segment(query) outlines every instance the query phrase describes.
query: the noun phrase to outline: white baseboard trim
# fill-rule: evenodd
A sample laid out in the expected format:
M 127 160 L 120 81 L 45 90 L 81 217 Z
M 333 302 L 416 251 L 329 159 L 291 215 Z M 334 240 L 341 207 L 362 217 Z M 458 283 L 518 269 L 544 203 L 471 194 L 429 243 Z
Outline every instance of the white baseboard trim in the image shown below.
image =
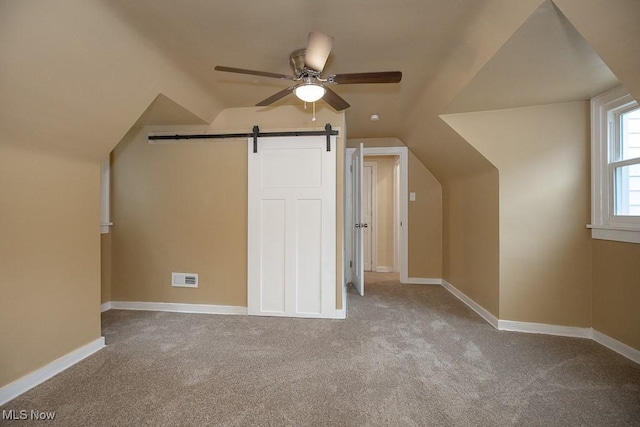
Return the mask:
M 557 325 L 536 323 L 505 320 L 498 320 L 498 329 L 506 331 L 529 333 L 534 333 L 569 337 L 592 338 L 591 329 L 592 328 L 563 326 Z
M 67 354 L 13 382 L 1 388 L 0 389 L 0 406 L 12 400 L 22 394 L 56 375 L 105 347 L 105 340 L 103 336 Z
M 106 302 L 102 304 L 101 305 L 101 313 L 110 310 L 112 308 L 111 305 L 111 301 L 107 302 Z
M 385 272 L 385 273 L 389 272 L 393 272 L 393 267 L 383 266 L 376 266 L 375 271 L 376 272 Z
M 438 278 L 407 278 L 403 280 L 401 280 L 401 283 L 406 284 L 416 284 L 437 285 L 442 285 L 442 279 Z
M 460 291 L 450 283 L 444 279 L 441 278 L 442 286 L 455 296 L 480 316 L 492 326 L 498 330 L 499 319 L 492 314 L 473 300 Z
M 570 337 L 584 338 L 591 339 L 633 361 L 640 364 L 640 351 L 602 333 L 592 328 L 575 327 L 545 324 L 504 320 L 500 320 L 456 288 L 450 283 L 442 278 L 442 286 L 479 315 L 491 325 L 497 329 L 504 331 L 517 332 L 534 333 Z
M 174 303 L 142 302 L 116 301 L 112 301 L 110 304 L 111 309 L 128 310 L 151 311 L 177 312 L 182 313 L 211 314 L 238 315 L 247 315 L 247 307 L 200 304 Z
M 591 329 L 592 339 L 602 345 L 624 356 L 636 363 L 640 364 L 640 351 L 623 343 L 594 329 Z
M 109 302 L 109 309 L 121 310 L 155 311 L 200 314 L 242 315 L 248 315 L 248 311 L 247 307 L 235 306 L 228 306 L 201 304 L 171 303 L 141 302 L 115 301 Z M 335 315 L 328 318 L 342 319 L 346 319 L 346 308 L 340 310 L 336 310 Z M 310 316 L 313 317 L 322 317 L 320 316 Z

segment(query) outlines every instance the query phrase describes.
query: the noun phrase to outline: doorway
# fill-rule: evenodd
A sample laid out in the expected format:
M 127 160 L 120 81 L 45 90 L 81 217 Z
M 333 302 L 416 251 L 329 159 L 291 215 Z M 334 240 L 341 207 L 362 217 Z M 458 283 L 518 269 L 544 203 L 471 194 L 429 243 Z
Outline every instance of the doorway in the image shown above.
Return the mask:
M 408 149 L 404 147 L 385 147 L 367 148 L 347 148 L 345 159 L 345 197 L 344 222 L 345 226 L 344 243 L 344 271 L 345 283 L 353 283 L 360 294 L 364 295 L 364 283 L 354 283 L 363 281 L 364 273 L 364 262 L 360 263 L 356 259 L 364 249 L 363 234 L 366 229 L 360 226 L 366 224 L 362 215 L 363 193 L 362 176 L 364 170 L 354 166 L 359 163 L 355 157 L 359 157 L 363 164 L 364 155 L 369 158 L 384 157 L 393 159 L 391 176 L 393 193 L 392 200 L 396 201 L 391 210 L 392 223 L 391 232 L 392 260 L 387 262 L 391 265 L 380 265 L 384 270 L 400 272 L 400 282 L 406 282 L 408 275 Z
M 399 273 L 400 246 L 399 241 L 400 228 L 399 211 L 400 200 L 399 181 L 400 160 L 398 155 L 380 156 L 365 155 L 363 172 L 363 217 L 368 226 L 364 231 L 364 238 L 365 272 Z

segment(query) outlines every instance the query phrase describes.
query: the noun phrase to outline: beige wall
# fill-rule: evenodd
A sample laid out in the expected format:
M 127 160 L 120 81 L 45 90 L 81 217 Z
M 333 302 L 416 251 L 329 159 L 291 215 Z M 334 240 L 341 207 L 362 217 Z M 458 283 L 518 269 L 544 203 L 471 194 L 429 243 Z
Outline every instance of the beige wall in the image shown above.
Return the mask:
M 640 244 L 636 244 L 597 240 L 592 240 L 593 256 L 593 328 L 640 351 Z
M 452 180 L 448 180 L 443 183 L 443 278 L 498 318 L 499 312 L 500 273 L 499 268 L 499 237 L 498 172 L 493 168 L 484 172 Z
M 409 257 L 408 262 L 408 276 L 412 278 L 442 278 L 442 208 L 442 188 L 439 181 L 433 175 L 409 149 L 408 168 L 408 191 L 416 193 L 416 202 L 409 202 L 408 223 L 409 221 L 408 233 L 409 237 L 408 248 Z M 404 147 L 405 145 L 398 138 L 373 138 L 369 139 L 350 139 L 346 142 L 348 147 L 355 148 L 361 143 L 366 147 Z
M 0 213 L 0 274 L 2 278 L 2 288 L 0 300 L 0 387 L 5 385 L 100 337 L 100 262 L 99 211 L 100 163 L 62 158 L 0 144 Z
M 133 131 L 114 149 L 112 168 L 112 209 L 114 226 L 112 230 L 112 300 L 117 301 L 196 303 L 238 306 L 247 306 L 247 290 L 247 144 L 246 139 L 206 141 L 159 144 L 149 144 L 146 137 L 149 128 Z M 338 241 L 341 254 L 342 230 L 342 178 L 344 115 L 321 109 L 318 113 L 318 122 L 312 122 L 310 114 L 294 105 L 274 108 L 245 108 L 225 110 L 206 131 L 233 132 L 250 132 L 253 125 L 259 125 L 262 131 L 321 128 L 328 122 L 341 133 L 338 139 Z M 199 273 L 199 288 L 175 288 L 170 286 L 171 272 Z M 339 309 L 342 305 L 342 263 L 338 256 L 336 295 Z
M 230 140 L 150 145 L 147 139 L 147 128 L 131 132 L 114 150 L 112 159 L 112 277 L 111 298 L 115 301 L 194 303 L 240 306 L 246 306 L 246 189 L 247 185 L 246 142 Z M 199 285 L 197 289 L 171 287 L 171 272 L 199 273 Z
M 588 103 L 580 102 L 445 116 L 446 121 L 499 169 L 500 242 L 500 319 L 572 326 L 591 326 L 591 251 L 589 231 L 585 227 L 590 219 L 590 195 L 589 112 Z
M 408 167 L 408 192 L 416 192 L 416 201 L 409 201 L 408 218 L 409 223 L 408 262 L 408 274 L 410 278 L 442 278 L 442 272 L 442 194 L 442 187 L 440 183 L 410 150 L 409 152 Z
M 100 214 L 100 161 L 115 145 L 161 91 L 202 118 L 211 119 L 222 109 L 208 90 L 113 13 L 105 3 L 70 0 L 56 4 L 33 1 L 0 2 L 0 51 L 3 59 L 0 82 L 3 101 L 0 105 L 0 213 L 0 270 L 3 276 L 0 303 L 0 387 L 100 337 L 101 263 Z

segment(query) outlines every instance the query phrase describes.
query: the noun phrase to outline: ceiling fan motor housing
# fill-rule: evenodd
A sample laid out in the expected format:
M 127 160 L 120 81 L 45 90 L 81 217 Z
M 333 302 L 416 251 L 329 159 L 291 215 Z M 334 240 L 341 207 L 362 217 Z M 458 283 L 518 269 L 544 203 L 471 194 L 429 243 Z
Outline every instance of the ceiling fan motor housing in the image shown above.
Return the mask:
M 290 58 L 290 64 L 294 74 L 296 77 L 300 77 L 306 73 L 305 60 L 306 49 L 299 49 L 291 53 Z

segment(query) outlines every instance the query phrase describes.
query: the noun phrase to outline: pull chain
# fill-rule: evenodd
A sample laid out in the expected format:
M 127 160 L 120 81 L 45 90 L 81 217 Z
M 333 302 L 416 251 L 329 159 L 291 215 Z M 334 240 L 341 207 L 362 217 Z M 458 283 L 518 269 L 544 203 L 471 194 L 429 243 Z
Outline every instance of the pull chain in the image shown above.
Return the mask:
M 313 110 L 312 121 L 315 122 L 316 120 L 316 107 L 315 109 L 316 104 L 317 103 L 313 102 Z

